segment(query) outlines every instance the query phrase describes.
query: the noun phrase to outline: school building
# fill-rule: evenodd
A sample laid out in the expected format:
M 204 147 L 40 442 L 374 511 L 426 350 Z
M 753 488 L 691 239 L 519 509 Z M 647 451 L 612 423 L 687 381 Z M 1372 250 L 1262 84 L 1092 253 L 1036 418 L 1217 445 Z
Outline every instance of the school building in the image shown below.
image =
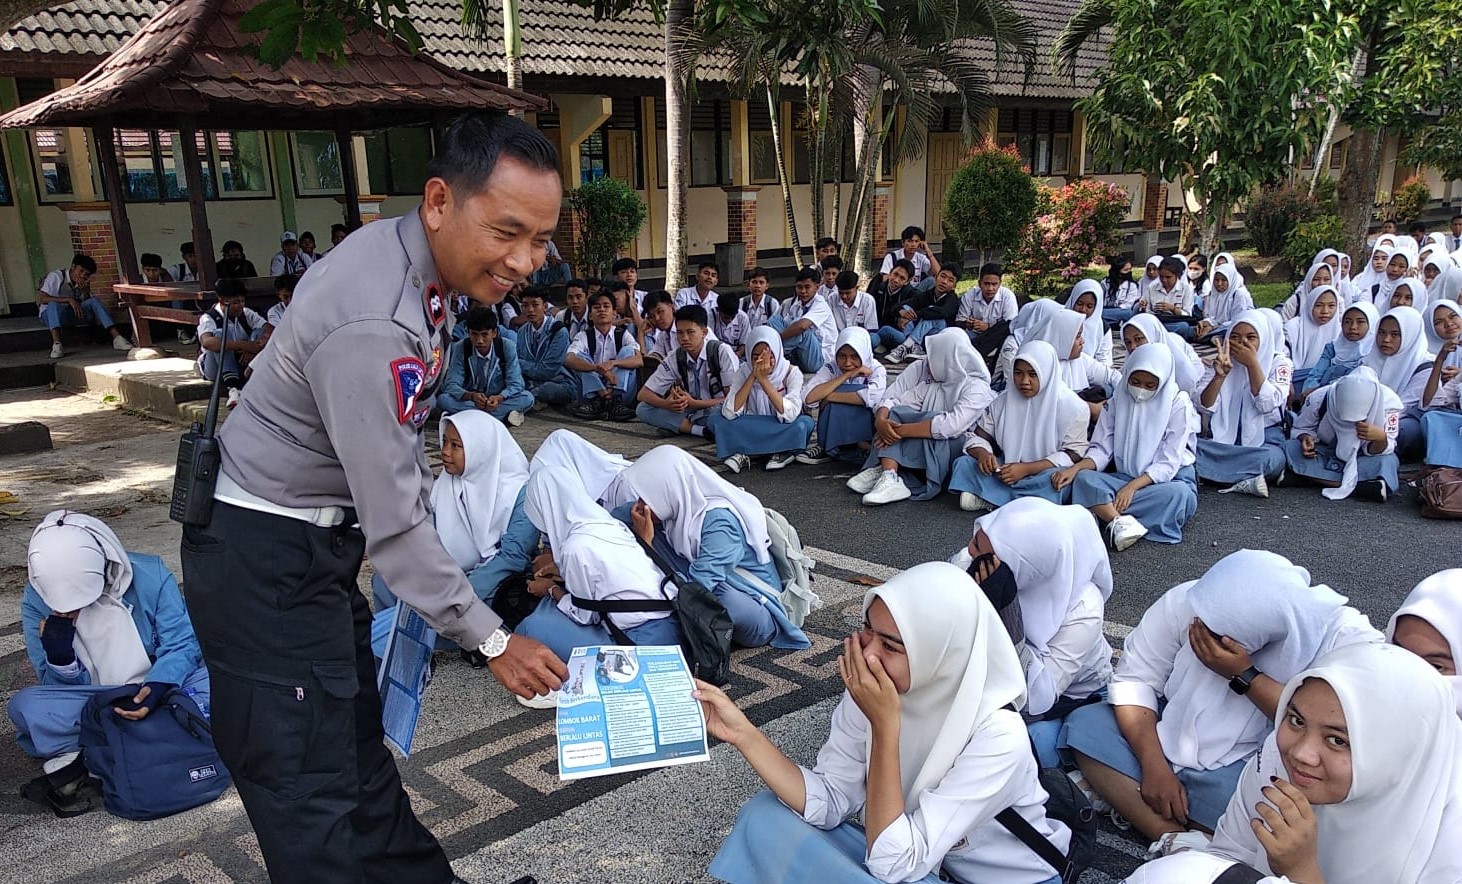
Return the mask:
M 602 23 L 569 1 L 519 0 L 525 89 L 550 100 L 550 110 L 529 118 L 561 147 L 565 188 L 603 174 L 630 182 L 647 202 L 648 219 L 630 254 L 651 265 L 664 262 L 666 175 L 663 30 L 646 11 Z M 59 128 L 0 132 L 0 313 L 33 313 L 36 281 L 79 250 L 92 253 L 102 267 L 98 282 L 115 281 L 117 261 L 90 131 Z M 313 232 L 322 249 L 329 245 L 329 227 L 343 218 L 342 152 L 332 131 L 247 131 L 201 132 L 198 147 L 205 160 L 204 188 L 215 245 L 238 239 L 255 265 L 266 268 L 283 230 Z M 725 71 L 710 63 L 702 68 L 689 121 L 688 253 L 710 256 L 718 243 L 744 243 L 747 263 L 789 261 L 790 240 L 777 181 L 770 112 L 764 101 L 738 99 L 727 90 Z M 989 69 L 996 101 L 985 123 L 1000 143 L 1015 143 L 1034 173 L 1058 184 L 1074 176 L 1091 175 L 1116 182 L 1133 195 L 1126 222 L 1134 229 L 1158 230 L 1175 227 L 1183 198 L 1177 187 L 1146 183 L 1139 171 L 1097 163 L 1087 147 L 1084 122 L 1072 102 L 1088 93 L 1106 46 L 1095 40 L 1081 51 L 1074 76 L 1058 77 L 1045 69 L 1052 42 L 1078 4 L 1077 0 L 1018 0 L 1026 15 L 1040 28 L 1040 60 L 1031 76 L 1015 63 L 997 67 L 991 47 L 974 42 L 965 50 Z M 165 4 L 154 0 L 76 0 L 25 20 L 0 37 L 0 113 L 72 83 L 113 51 Z M 117 129 L 115 149 L 136 247 L 174 265 L 191 231 L 177 132 Z M 928 134 L 924 157 L 881 171 L 873 217 L 875 237 L 894 238 L 904 225 L 920 224 L 934 243 L 942 241 L 941 212 L 943 192 L 967 149 L 952 107 Z M 362 186 L 363 219 L 399 215 L 416 205 L 434 137 L 430 128 L 399 128 L 353 136 L 349 150 Z M 451 67 L 501 81 L 505 63 L 500 43 L 478 43 L 460 35 L 458 0 L 412 0 L 413 15 L 428 53 Z M 808 149 L 798 93 L 789 89 L 779 111 L 802 245 L 812 241 Z M 1396 164 L 1396 143 L 1390 143 L 1380 188 L 1387 192 L 1412 172 Z M 566 210 L 558 242 L 571 250 L 573 221 Z M 1434 181 L 1433 195 L 1451 201 L 1454 182 Z M 1345 160 L 1342 139 L 1329 160 L 1336 171 Z M 494 26 L 500 26 L 501 7 L 490 3 Z M 841 179 L 851 181 L 850 161 L 844 160 Z

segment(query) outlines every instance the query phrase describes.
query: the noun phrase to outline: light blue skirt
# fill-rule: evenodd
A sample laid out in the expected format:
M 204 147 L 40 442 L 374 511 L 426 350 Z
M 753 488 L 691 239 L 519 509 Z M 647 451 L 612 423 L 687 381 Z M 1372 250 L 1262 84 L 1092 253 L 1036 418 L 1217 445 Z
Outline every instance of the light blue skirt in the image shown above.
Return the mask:
M 1427 411 L 1423 416 L 1426 444 L 1425 464 L 1435 467 L 1444 467 L 1462 468 L 1462 412 L 1450 410 Z
M 824 401 L 819 407 L 817 422 L 817 438 L 827 453 L 841 459 L 851 459 L 861 462 L 865 456 L 863 451 L 857 447 L 859 443 L 871 442 L 873 435 L 873 410 L 866 407 L 840 403 L 831 403 Z M 857 393 L 863 390 L 863 385 L 848 383 L 840 386 L 836 392 L 843 393 Z
M 1304 457 L 1300 441 L 1292 438 L 1286 442 L 1285 450 L 1289 469 L 1295 474 L 1315 480 L 1339 483 L 1343 479 L 1344 462 L 1337 458 L 1335 446 L 1316 442 L 1316 456 L 1312 458 Z M 1375 456 L 1362 454 L 1357 461 L 1357 481 L 1367 481 L 1379 478 L 1385 481 L 1389 491 L 1395 492 L 1399 485 L 1398 470 L 1400 461 L 1393 452 L 1383 455 Z
M 1197 476 L 1206 481 L 1229 485 L 1262 475 L 1273 482 L 1286 467 L 1284 432 L 1279 425 L 1266 428 L 1264 443 L 1256 448 L 1224 443 L 1201 437 L 1197 440 Z
M 962 453 L 962 435 L 948 439 L 904 439 L 890 447 L 874 446 L 864 464 L 865 469 L 878 466 L 881 458 L 892 458 L 901 468 L 899 477 L 911 491 L 911 499 L 919 501 L 932 499 L 941 493 L 950 474 L 952 462 Z M 916 423 L 928 420 L 934 415 L 903 406 L 898 406 L 890 410 L 890 416 L 902 423 Z M 920 475 L 913 475 L 908 471 L 917 471 Z
M 1145 539 L 1160 543 L 1175 544 L 1182 541 L 1182 527 L 1196 514 L 1198 499 L 1195 468 L 1190 465 L 1179 471 L 1171 481 L 1146 486 L 1135 493 L 1132 502 L 1125 514 L 1130 515 L 1148 529 Z M 1088 508 L 1113 502 L 1118 491 L 1135 477 L 1120 473 L 1103 473 L 1087 470 L 1078 473 L 1071 487 L 1071 503 Z
M 801 452 L 806 448 L 814 427 L 811 416 L 802 415 L 788 424 L 775 417 L 764 415 L 742 415 L 729 420 L 717 409 L 712 409 L 707 423 L 715 437 L 718 458 L 725 459 L 735 454 L 766 455 L 788 452 Z
M 993 475 L 987 475 L 980 471 L 976 458 L 964 454 L 954 461 L 949 487 L 952 492 L 970 492 L 997 507 L 1022 497 L 1037 497 L 1058 504 L 1067 504 L 1071 502 L 1071 485 L 1059 491 L 1052 486 L 1051 477 L 1058 471 L 1053 467 L 1027 477 L 1012 485 L 1008 485 Z

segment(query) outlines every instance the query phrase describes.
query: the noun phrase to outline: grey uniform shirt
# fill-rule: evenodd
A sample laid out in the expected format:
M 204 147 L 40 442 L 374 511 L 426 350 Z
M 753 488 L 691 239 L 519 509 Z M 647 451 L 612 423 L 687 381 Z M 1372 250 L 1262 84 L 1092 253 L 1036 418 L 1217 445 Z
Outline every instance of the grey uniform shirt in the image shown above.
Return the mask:
M 438 275 L 416 211 L 400 218 L 376 222 L 354 233 L 301 279 L 289 309 L 290 321 L 275 330 L 268 347 L 254 360 L 249 389 L 220 432 L 224 471 L 249 492 L 279 505 L 292 507 L 355 506 L 373 565 L 399 599 L 415 608 L 440 633 L 466 647 L 477 647 L 502 621 L 476 596 L 462 571 L 444 550 L 434 527 L 429 498 L 432 481 L 420 433 L 445 373 L 451 320 L 446 291 L 439 294 L 434 317 L 429 314 L 430 288 L 435 289 Z

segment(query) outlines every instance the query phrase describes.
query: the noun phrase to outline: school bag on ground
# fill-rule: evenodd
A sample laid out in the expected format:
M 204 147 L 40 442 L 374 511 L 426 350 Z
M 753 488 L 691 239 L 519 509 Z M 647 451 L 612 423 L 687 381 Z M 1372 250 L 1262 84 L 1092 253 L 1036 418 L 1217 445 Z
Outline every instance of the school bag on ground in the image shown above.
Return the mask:
M 813 573 L 816 562 L 805 553 L 798 532 L 782 514 L 770 508 L 764 508 L 770 542 L 771 559 L 780 581 L 781 587 L 769 587 L 779 599 L 789 621 L 800 628 L 809 613 L 822 605 L 821 599 L 812 589 Z M 764 586 L 765 582 L 748 570 L 739 567 L 735 570 L 742 578 Z
M 1422 479 L 1418 485 L 1422 517 L 1436 519 L 1462 519 L 1462 469 L 1443 467 L 1434 470 Z
M 1048 817 L 1066 825 L 1071 833 L 1070 848 L 1065 854 L 1029 823 L 1013 808 L 1007 808 L 994 817 L 998 822 L 1060 874 L 1063 884 L 1075 884 L 1093 860 L 1097 834 L 1096 815 L 1089 801 L 1068 776 L 1058 768 L 1040 768 L 1038 781 L 1048 795 L 1045 810 Z
M 91 696 L 81 714 L 80 748 L 87 770 L 103 783 L 103 806 L 113 815 L 134 820 L 150 820 L 181 812 L 215 800 L 231 784 L 231 777 L 220 760 L 211 737 L 211 726 L 193 699 L 175 687 L 152 712 L 139 721 L 125 720 L 113 713 L 113 706 L 129 703 L 140 687 L 132 684 Z

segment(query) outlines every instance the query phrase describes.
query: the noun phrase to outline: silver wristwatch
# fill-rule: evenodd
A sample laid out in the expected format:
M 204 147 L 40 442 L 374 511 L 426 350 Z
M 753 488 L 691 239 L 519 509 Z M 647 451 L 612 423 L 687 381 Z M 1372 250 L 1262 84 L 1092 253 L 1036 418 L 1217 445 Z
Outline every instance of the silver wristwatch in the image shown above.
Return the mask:
M 494 659 L 504 653 L 507 649 L 511 633 L 501 627 L 492 632 L 479 646 L 477 651 L 489 660 Z

